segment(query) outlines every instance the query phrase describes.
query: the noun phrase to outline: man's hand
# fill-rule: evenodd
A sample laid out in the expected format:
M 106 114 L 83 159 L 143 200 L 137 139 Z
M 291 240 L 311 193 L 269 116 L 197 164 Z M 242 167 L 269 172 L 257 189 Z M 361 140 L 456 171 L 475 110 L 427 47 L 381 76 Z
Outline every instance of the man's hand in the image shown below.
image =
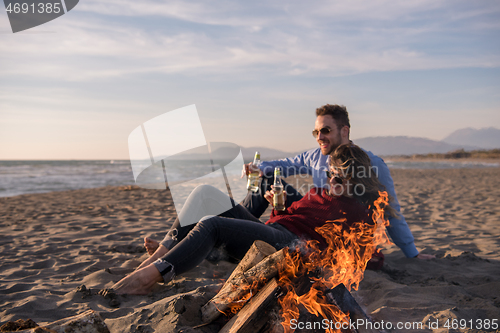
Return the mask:
M 264 193 L 264 198 L 272 205 L 273 205 L 273 201 L 274 191 L 272 188 L 270 191 L 266 191 L 265 195 Z M 284 199 L 285 204 L 286 202 L 286 191 L 283 191 Z M 271 188 L 273 187 L 271 184 Z
M 249 175 L 252 172 L 258 171 L 259 172 L 259 176 L 262 177 L 263 175 L 262 171 L 258 167 L 254 166 L 252 162 L 245 164 L 243 166 L 241 177 L 242 178 Z
M 424 260 L 427 260 L 436 258 L 436 256 L 435 255 L 419 253 L 416 257 L 416 258 Z

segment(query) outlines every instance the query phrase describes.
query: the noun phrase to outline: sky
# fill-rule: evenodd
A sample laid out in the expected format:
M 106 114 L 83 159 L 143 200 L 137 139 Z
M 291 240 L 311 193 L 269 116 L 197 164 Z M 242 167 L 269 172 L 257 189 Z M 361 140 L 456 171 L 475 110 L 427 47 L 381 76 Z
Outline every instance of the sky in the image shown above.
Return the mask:
M 12 33 L 4 6 L 0 10 L 0 159 L 129 159 L 128 137 L 138 126 L 167 112 L 195 104 L 200 118 L 206 140 L 231 142 L 244 147 L 262 146 L 292 152 L 317 147 L 311 132 L 314 127 L 315 109 L 327 103 L 345 105 L 350 114 L 352 139 L 374 136 L 414 136 L 440 140 L 456 130 L 467 127 L 479 128 L 500 126 L 500 1 L 427 0 L 411 1 L 216 1 L 82 0 L 72 11 L 50 22 L 22 32 Z M 189 140 L 191 135 L 188 125 L 185 132 L 180 131 L 179 140 Z

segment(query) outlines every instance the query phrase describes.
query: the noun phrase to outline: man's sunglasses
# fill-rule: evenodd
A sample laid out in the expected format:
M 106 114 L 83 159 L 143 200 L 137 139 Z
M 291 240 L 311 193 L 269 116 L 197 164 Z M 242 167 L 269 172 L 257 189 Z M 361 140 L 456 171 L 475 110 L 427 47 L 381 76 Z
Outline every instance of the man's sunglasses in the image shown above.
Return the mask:
M 326 135 L 330 133 L 331 131 L 332 130 L 328 127 L 324 127 L 324 128 L 319 129 L 321 130 L 316 130 L 316 129 L 312 131 L 313 136 L 316 138 L 319 134 L 320 133 L 324 135 Z
M 328 179 L 334 178 L 335 182 L 339 184 L 343 184 L 343 179 L 338 176 L 336 176 L 333 172 L 329 171 L 326 171 L 326 176 L 327 174 Z

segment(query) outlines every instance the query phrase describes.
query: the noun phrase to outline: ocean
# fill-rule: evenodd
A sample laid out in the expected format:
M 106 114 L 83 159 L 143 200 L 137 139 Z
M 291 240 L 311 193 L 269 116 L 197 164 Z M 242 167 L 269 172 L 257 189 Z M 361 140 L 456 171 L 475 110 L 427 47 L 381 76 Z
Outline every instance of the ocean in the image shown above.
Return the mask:
M 131 185 L 135 183 L 131 169 L 130 161 L 126 160 L 76 160 L 74 161 L 0 161 L 0 197 L 12 196 L 24 194 L 71 190 L 109 186 Z
M 95 188 L 107 186 L 114 186 L 135 185 L 130 160 L 76 160 L 74 161 L 0 161 L 0 197 L 16 196 L 16 195 L 57 191 L 74 190 L 88 188 Z M 500 167 L 499 162 L 464 162 L 440 161 L 431 162 L 413 161 L 396 161 L 386 160 L 388 167 L 395 169 L 432 169 L 455 168 L 471 168 Z M 186 177 L 185 170 L 179 170 L 179 179 Z

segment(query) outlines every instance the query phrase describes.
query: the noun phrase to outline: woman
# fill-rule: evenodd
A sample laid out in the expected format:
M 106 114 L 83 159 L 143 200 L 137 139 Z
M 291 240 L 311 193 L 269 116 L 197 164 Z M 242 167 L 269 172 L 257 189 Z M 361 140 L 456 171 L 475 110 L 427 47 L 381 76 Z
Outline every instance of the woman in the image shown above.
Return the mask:
M 137 270 L 114 285 L 112 289 L 121 294 L 147 294 L 157 282 L 169 282 L 176 274 L 180 274 L 194 268 L 206 258 L 214 248 L 223 247 L 230 257 L 241 260 L 255 240 L 262 240 L 280 249 L 299 239 L 316 239 L 324 248 L 326 241 L 314 230 L 329 221 L 341 219 L 345 219 L 347 224 L 358 222 L 373 223 L 370 208 L 378 197 L 378 191 L 383 189 L 370 165 L 370 159 L 362 149 L 352 144 L 340 145 L 330 156 L 330 170 L 326 172 L 330 180 L 329 188 L 314 188 L 301 199 L 282 212 L 273 211 L 268 222 L 264 224 L 254 217 L 243 207 L 238 205 L 221 216 L 205 215 L 195 225 L 181 226 L 178 220 L 150 258 L 141 264 Z M 193 191 L 179 215 L 180 218 L 190 215 L 195 216 L 201 212 L 206 212 L 204 200 L 229 200 L 226 196 L 216 189 L 205 185 Z M 156 245 L 154 241 L 145 240 L 149 250 Z M 271 202 L 273 193 L 266 192 L 265 198 Z M 391 207 L 387 205 L 386 209 L 389 214 L 396 214 Z

